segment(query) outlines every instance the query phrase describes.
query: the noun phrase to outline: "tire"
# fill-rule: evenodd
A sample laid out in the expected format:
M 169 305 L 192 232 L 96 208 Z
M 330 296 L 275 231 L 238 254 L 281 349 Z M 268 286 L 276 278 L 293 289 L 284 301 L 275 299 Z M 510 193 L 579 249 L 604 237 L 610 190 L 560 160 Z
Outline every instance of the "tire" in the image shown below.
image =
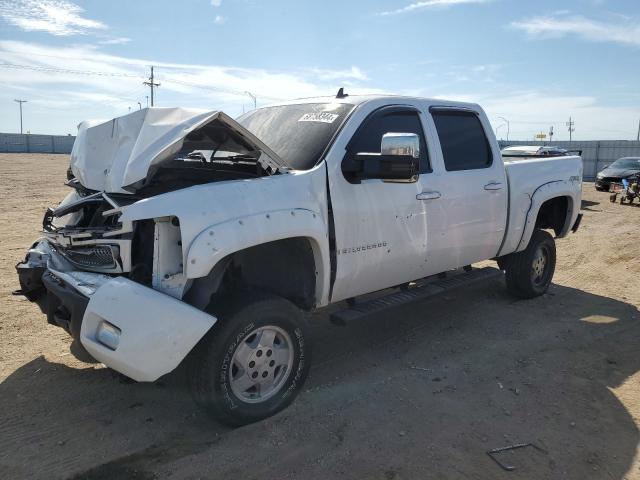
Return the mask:
M 535 230 L 526 249 L 520 252 L 511 254 L 505 266 L 505 276 L 507 288 L 510 293 L 520 298 L 533 298 L 545 294 L 552 280 L 555 269 L 556 259 L 556 250 L 554 238 L 547 232 L 542 230 Z
M 187 368 L 191 390 L 198 404 L 217 420 L 230 426 L 239 426 L 255 422 L 273 415 L 288 406 L 300 391 L 308 374 L 311 362 L 311 344 L 305 319 L 301 310 L 287 300 L 273 295 L 246 292 L 246 294 L 229 300 L 220 308 L 209 309 L 218 319 L 217 324 L 200 342 L 191 354 Z

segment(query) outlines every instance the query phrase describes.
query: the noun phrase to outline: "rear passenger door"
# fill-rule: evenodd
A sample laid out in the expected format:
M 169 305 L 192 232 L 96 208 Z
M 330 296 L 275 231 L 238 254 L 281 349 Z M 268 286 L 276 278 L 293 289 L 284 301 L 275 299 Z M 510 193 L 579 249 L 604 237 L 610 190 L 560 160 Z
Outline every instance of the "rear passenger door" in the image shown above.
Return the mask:
M 498 150 L 494 152 L 486 134 L 483 119 L 478 112 L 466 109 L 445 107 L 432 107 L 430 110 L 439 142 L 440 164 L 441 171 L 437 177 L 437 190 L 442 194 L 437 200 L 439 210 L 445 212 L 445 224 L 443 234 L 435 243 L 446 241 L 445 258 L 439 259 L 451 269 L 494 257 L 500 248 L 506 227 L 508 192 L 504 167 Z M 485 118 L 486 127 L 490 128 Z

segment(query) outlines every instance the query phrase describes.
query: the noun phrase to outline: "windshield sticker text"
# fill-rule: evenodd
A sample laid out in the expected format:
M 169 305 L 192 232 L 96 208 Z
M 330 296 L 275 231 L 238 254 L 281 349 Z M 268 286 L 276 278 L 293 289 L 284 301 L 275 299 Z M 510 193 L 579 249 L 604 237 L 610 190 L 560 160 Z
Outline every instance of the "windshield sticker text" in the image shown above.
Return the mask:
M 319 112 L 317 113 L 307 113 L 302 116 L 299 120 L 299 122 L 314 122 L 329 123 L 333 123 L 340 115 L 324 112 Z

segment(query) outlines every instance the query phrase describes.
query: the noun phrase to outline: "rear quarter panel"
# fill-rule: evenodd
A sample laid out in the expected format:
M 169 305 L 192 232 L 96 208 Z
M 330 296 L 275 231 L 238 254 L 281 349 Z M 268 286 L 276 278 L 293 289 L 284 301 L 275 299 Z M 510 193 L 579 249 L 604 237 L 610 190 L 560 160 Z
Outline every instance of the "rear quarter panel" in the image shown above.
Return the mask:
M 537 215 L 541 205 L 546 201 L 553 198 L 564 196 L 568 198 L 568 213 L 566 222 L 559 237 L 564 237 L 570 230 L 576 219 L 580 209 L 582 185 L 582 174 L 583 166 L 581 156 L 566 156 L 564 157 L 541 158 L 505 161 L 505 166 L 509 187 L 509 207 L 507 233 L 499 254 L 500 256 L 525 249 L 533 232 Z

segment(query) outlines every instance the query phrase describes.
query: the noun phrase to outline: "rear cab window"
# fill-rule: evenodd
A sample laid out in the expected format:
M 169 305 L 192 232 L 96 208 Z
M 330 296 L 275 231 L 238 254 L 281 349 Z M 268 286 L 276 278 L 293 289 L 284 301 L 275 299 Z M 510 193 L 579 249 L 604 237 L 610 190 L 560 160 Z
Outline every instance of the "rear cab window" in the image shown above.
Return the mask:
M 439 139 L 446 171 L 457 171 L 487 168 L 492 165 L 493 157 L 489 142 L 479 118 L 474 112 L 462 110 L 431 108 L 431 112 Z

